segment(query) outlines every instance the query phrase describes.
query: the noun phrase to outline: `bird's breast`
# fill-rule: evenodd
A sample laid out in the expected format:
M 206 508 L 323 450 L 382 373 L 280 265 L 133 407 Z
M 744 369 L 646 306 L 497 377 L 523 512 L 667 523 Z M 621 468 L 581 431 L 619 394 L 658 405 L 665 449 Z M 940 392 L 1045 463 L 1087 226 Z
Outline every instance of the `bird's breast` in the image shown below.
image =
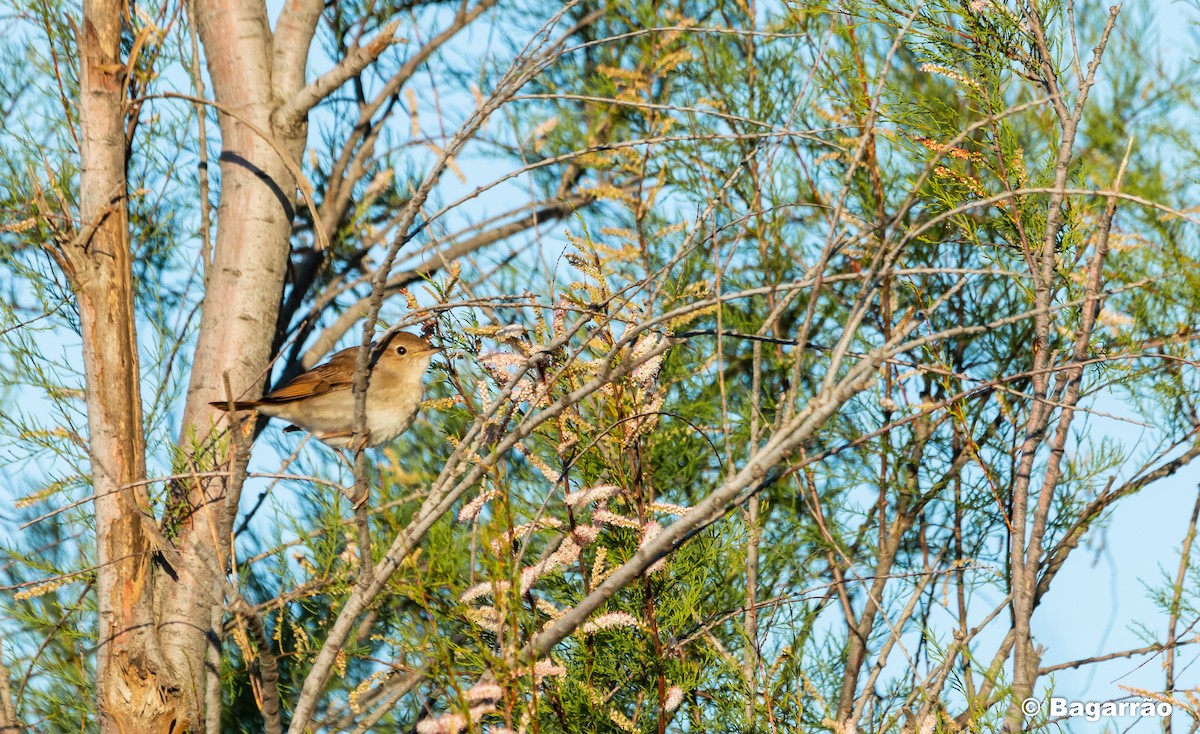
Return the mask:
M 393 386 L 385 385 L 373 386 L 369 389 L 367 407 L 367 426 L 370 432 L 370 445 L 378 445 L 390 442 L 400 435 L 410 427 L 414 420 L 422 399 L 422 392 L 419 383 L 415 386 Z

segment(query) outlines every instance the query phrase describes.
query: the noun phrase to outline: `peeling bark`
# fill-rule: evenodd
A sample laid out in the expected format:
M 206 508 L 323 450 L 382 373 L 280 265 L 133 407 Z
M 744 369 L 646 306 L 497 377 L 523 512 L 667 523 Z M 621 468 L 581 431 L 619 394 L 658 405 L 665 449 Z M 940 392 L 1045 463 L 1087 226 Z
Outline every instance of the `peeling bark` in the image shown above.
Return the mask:
M 164 663 L 156 638 L 152 602 L 152 545 L 142 525 L 149 506 L 146 486 L 138 483 L 146 474 L 126 192 L 125 67 L 120 53 L 124 4 L 118 0 L 85 0 L 78 42 L 80 51 L 81 186 L 80 199 L 81 235 L 60 254 L 73 286 L 79 312 L 85 372 L 90 456 L 97 532 L 99 635 L 97 654 L 97 690 L 101 732 L 181 732 L 180 692 L 174 672 Z
M 0 640 L 0 734 L 18 734 L 23 730 L 16 712 L 14 700 L 11 695 L 10 684 L 10 672 L 3 662 L 3 649 L 2 640 Z

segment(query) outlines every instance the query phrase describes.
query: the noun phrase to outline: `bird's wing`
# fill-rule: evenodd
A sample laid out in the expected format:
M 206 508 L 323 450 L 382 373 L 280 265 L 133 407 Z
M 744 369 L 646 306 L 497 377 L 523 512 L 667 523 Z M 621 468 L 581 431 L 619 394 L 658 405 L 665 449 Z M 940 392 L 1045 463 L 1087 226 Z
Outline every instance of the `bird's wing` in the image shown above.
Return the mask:
M 282 403 L 326 394 L 332 392 L 351 388 L 355 371 L 357 346 L 337 352 L 330 360 L 298 376 L 283 386 L 263 397 L 260 402 L 265 403 Z

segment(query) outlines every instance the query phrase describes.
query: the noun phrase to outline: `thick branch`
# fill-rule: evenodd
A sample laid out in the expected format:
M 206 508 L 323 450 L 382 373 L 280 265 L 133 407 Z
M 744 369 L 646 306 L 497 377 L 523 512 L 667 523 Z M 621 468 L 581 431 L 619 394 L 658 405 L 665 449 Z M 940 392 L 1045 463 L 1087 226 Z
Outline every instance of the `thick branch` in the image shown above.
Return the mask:
M 395 44 L 405 42 L 405 40 L 394 36 L 400 24 L 398 20 L 393 20 L 384 27 L 373 40 L 364 46 L 357 46 L 349 49 L 345 56 L 331 69 L 303 88 L 275 112 L 274 119 L 276 125 L 284 128 L 296 125 L 303 121 L 308 112 L 349 80 L 360 73 L 376 60 L 388 48 Z
M 285 0 L 278 17 L 273 42 L 272 77 L 274 86 L 285 100 L 304 88 L 306 66 L 309 50 L 324 7 L 324 0 Z
M 67 246 L 63 256 L 70 264 L 80 321 L 87 391 L 88 444 L 95 508 L 99 634 L 97 653 L 97 691 L 101 732 L 168 731 L 171 721 L 185 722 L 194 717 L 185 700 L 178 695 L 177 672 L 166 668 L 159 653 L 151 591 L 150 541 L 141 528 L 148 501 L 145 486 L 133 484 L 145 478 L 145 454 L 127 205 L 125 75 L 121 44 L 125 4 L 117 0 L 85 0 L 80 38 L 80 107 L 81 137 L 80 214 L 87 238 Z
M 172 483 L 166 535 L 177 537 L 178 559 L 171 564 L 176 578 L 163 580 L 155 589 L 166 658 L 189 677 L 180 686 L 188 696 L 201 697 L 206 689 L 205 665 L 211 640 L 219 640 L 219 630 L 213 630 L 213 606 L 221 604 L 217 590 L 228 567 L 229 540 L 240 497 L 247 452 L 217 441 L 210 432 L 218 417 L 210 402 L 227 398 L 226 380 L 237 394 L 257 395 L 266 377 L 288 258 L 299 162 L 307 138 L 302 125 L 284 130 L 273 128 L 270 117 L 296 77 L 303 83 L 303 65 L 319 5 L 308 7 L 307 16 L 282 24 L 279 35 L 297 42 L 281 52 L 295 62 L 276 79 L 272 63 L 279 63 L 264 4 L 248 0 L 194 0 L 190 8 L 204 50 L 220 126 L 222 148 L 217 230 L 205 284 L 205 292 L 180 436 L 181 450 L 198 476 Z M 222 464 L 229 470 L 213 476 L 199 476 Z
M 0 639 L 0 734 L 19 734 L 23 729 L 18 718 L 14 702 L 10 689 L 10 672 L 3 662 L 3 648 L 2 639 Z

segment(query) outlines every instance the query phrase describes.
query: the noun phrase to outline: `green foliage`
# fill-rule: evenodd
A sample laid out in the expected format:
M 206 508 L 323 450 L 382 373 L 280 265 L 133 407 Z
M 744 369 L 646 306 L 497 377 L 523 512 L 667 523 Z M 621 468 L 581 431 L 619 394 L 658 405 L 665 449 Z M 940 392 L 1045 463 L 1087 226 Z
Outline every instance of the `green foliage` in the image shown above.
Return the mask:
M 533 210 L 572 196 L 571 213 L 520 242 L 421 270 L 442 250 L 488 229 L 490 212 L 465 205 L 399 233 L 397 217 L 445 141 L 444 121 L 478 101 L 504 65 L 462 39 L 387 104 L 408 114 L 358 122 L 370 93 L 408 58 L 392 55 L 313 113 L 307 173 L 328 223 L 298 205 L 289 283 L 273 348 L 292 371 L 312 338 L 361 305 L 381 249 L 404 237 L 407 272 L 383 318 L 421 326 L 448 355 L 436 362 L 419 422 L 372 459 L 369 534 L 374 562 L 416 525 L 450 457 L 464 450 L 480 477 L 402 560 L 339 657 L 316 727 L 349 730 L 373 713 L 378 731 L 461 718 L 522 732 L 800 731 L 1000 729 L 1013 680 L 994 639 L 967 633 L 1012 592 L 1013 501 L 1043 354 L 1062 375 L 1087 324 L 1087 265 L 1103 243 L 1103 309 L 1083 344 L 1082 398 L 1056 481 L 1030 490 L 1032 506 L 1048 491 L 1042 578 L 1049 585 L 1065 557 L 1141 485 L 1122 485 L 1194 444 L 1194 315 L 1200 308 L 1189 167 L 1194 157 L 1191 72 L 1169 72 L 1148 46 L 1149 13 L 1123 13 L 1079 128 L 1062 207 L 1051 204 L 1063 124 L 1047 94 L 1049 68 L 1069 110 L 1082 93 L 1072 62 L 1099 41 L 1105 14 L 1039 2 L 1045 49 L 1026 17 L 996 1 L 911 3 L 580 3 L 567 11 L 579 49 L 546 68 L 500 116 L 439 196 L 454 203 L 462 182 L 480 186 L 480 162 L 535 166 L 521 180 Z M 45 39 L 5 44 L 0 63 L 26 72 L 45 129 L 15 129 L 9 107 L 0 130 L 0 334 L 5 462 L 23 469 L 8 480 L 22 521 L 67 506 L 1 546 L 7 664 L 20 678 L 18 709 L 49 732 L 94 728 L 95 597 L 83 389 L 69 286 L 40 243 L 70 236 L 77 183 L 69 113 L 51 113 L 61 94 L 75 98 L 74 45 L 62 25 Z M 316 655 L 363 570 L 348 470 L 328 449 L 278 438 L 273 425 L 259 439 L 235 538 L 229 578 L 264 623 L 267 653 L 242 614 L 226 615 L 220 672 L 225 730 L 261 731 L 262 673 L 274 658 L 286 723 Z M 198 162 L 219 149 L 199 151 L 197 111 L 142 97 L 169 85 L 162 71 L 190 67 L 187 26 L 156 35 L 132 72 L 139 105 L 130 161 L 130 211 L 150 465 L 186 477 L 200 446 L 177 426 L 204 280 Z M 836 409 L 782 459 L 537 661 L 526 649 L 645 546 L 797 427 L 796 420 L 836 400 Z M 330 59 L 398 13 L 420 26 L 444 18 L 448 5 L 332 3 L 319 33 Z M 1193 560 L 1147 586 L 1168 617 L 1195 619 Z M 1148 430 L 1144 446 L 1094 427 L 1113 410 Z M 558 8 L 502 4 L 497 12 L 516 30 Z M 832 393 L 879 349 L 907 341 L 838 398 Z M 186 518 L 163 518 L 168 479 L 153 483 L 151 515 L 167 529 Z M 1033 315 L 1042 286 L 1054 313 L 1043 344 Z M 1046 478 L 1052 453 L 1039 443 L 1032 473 Z M 1041 285 L 1038 263 L 1048 240 L 1053 280 Z M 1054 377 L 1050 413 L 1059 416 L 1067 388 Z M 1118 184 L 1122 196 L 1111 228 L 1104 213 Z M 47 20 L 63 9 L 27 7 L 21 13 Z M 481 680 L 501 691 L 480 709 Z M 1008 610 L 987 618 L 1003 634 Z M 358 179 L 341 178 L 354 155 Z M 228 436 L 207 449 L 224 456 Z

